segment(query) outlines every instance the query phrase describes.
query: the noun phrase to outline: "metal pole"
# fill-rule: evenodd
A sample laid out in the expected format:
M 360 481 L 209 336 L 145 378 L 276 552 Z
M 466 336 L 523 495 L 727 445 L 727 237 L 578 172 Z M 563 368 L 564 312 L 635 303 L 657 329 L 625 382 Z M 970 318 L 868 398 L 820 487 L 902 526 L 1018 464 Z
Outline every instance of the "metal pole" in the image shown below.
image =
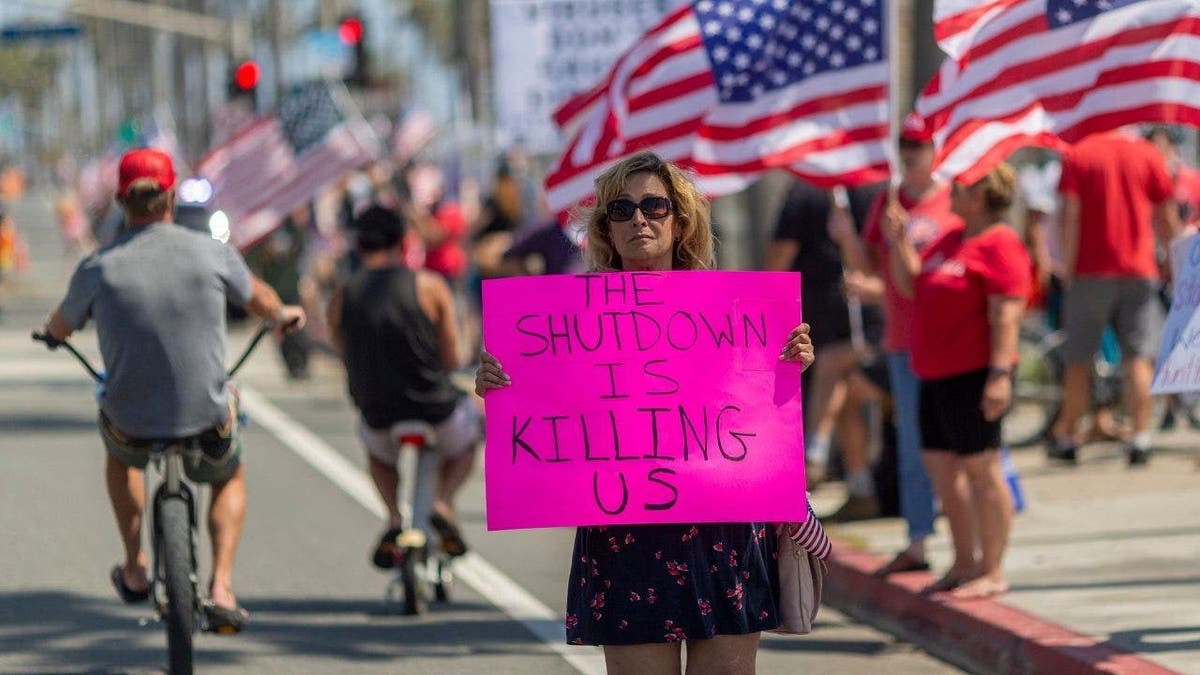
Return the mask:
M 283 66 L 282 49 L 282 24 L 284 17 L 280 4 L 280 0 L 269 0 L 268 11 L 268 27 L 271 53 L 272 57 L 272 105 L 277 107 L 283 98 L 283 81 L 282 70 Z

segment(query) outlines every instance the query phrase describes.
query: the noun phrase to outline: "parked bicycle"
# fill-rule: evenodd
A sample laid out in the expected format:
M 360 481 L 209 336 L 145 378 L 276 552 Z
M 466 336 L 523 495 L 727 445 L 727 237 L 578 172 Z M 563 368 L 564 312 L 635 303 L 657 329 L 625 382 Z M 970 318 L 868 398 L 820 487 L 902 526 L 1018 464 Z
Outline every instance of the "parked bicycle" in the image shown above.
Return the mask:
M 432 548 L 428 533 L 422 524 L 430 522 L 439 461 L 436 449 L 436 431 L 429 423 L 414 420 L 397 422 L 388 430 L 401 449 L 397 465 L 403 468 L 406 464 L 411 470 L 402 470 L 401 474 L 409 484 L 402 492 L 410 497 L 402 515 L 410 525 L 397 536 L 394 551 L 396 578 L 390 582 L 385 593 L 385 604 L 399 603 L 404 615 L 416 615 L 423 612 L 430 601 L 444 602 L 448 600 L 453 585 L 452 558 L 440 547 Z
M 1019 361 L 1011 408 L 1004 421 L 1004 438 L 1006 445 L 1013 447 L 1028 446 L 1046 441 L 1050 436 L 1052 427 L 1061 410 L 1063 396 L 1062 379 L 1066 368 L 1061 351 L 1067 336 L 1063 330 L 1052 330 L 1043 324 L 1027 321 L 1020 327 L 1019 342 Z M 1119 364 L 1111 363 L 1098 353 L 1093 360 L 1090 410 L 1119 406 L 1122 401 L 1123 380 Z
M 159 476 L 153 499 L 148 501 L 146 518 L 150 523 L 150 550 L 153 556 L 150 568 L 150 595 L 158 618 L 166 628 L 170 674 L 189 674 L 193 672 L 193 638 L 197 628 L 219 632 L 236 632 L 228 626 L 209 627 L 206 622 L 205 605 L 208 601 L 200 588 L 196 549 L 199 534 L 197 488 L 189 484 L 184 472 L 185 462 L 193 466 L 199 463 L 203 454 L 199 435 L 186 438 L 148 440 L 146 448 L 153 471 L 143 473 L 147 495 L 153 482 L 152 473 Z M 33 332 L 32 339 L 44 343 L 52 351 L 62 346 L 82 365 L 97 384 L 97 399 L 103 397 L 104 373 L 98 370 L 67 341 L 59 341 L 43 333 Z M 272 328 L 272 324 L 263 324 L 228 373 L 230 379 L 236 374 L 261 340 Z

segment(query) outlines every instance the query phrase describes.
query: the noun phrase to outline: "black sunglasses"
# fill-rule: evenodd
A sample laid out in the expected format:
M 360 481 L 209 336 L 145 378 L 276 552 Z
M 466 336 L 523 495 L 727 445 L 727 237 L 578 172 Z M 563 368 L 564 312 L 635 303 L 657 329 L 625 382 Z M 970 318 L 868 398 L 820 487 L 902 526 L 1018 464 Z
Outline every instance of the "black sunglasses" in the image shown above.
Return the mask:
M 658 219 L 666 217 L 672 210 L 672 203 L 670 199 L 665 197 L 648 197 L 638 202 L 627 199 L 617 199 L 608 202 L 605 207 L 605 211 L 609 220 L 613 222 L 624 222 L 633 218 L 635 211 L 640 210 L 646 219 Z

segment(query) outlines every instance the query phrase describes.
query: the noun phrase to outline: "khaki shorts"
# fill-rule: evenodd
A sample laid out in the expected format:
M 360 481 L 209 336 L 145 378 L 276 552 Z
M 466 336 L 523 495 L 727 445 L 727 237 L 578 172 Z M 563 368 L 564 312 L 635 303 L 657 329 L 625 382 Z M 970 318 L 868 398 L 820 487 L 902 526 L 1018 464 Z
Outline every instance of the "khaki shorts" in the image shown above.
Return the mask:
M 231 393 L 230 400 L 230 418 L 223 427 L 211 429 L 199 435 L 201 453 L 195 463 L 186 458 L 183 462 L 184 472 L 189 479 L 198 483 L 221 483 L 231 478 L 241 463 L 242 445 L 235 399 Z M 143 470 L 149 462 L 149 446 L 145 441 L 129 437 L 113 427 L 105 415 L 100 412 L 99 421 L 100 433 L 107 451 L 123 465 Z
M 459 401 L 450 417 L 433 427 L 432 445 L 443 459 L 454 459 L 474 450 L 482 440 L 482 417 L 470 399 L 464 396 Z M 358 432 L 361 441 L 371 457 L 388 466 L 396 466 L 401 446 L 391 429 L 377 429 L 369 427 L 364 420 L 360 419 Z M 397 427 L 406 423 L 398 422 Z

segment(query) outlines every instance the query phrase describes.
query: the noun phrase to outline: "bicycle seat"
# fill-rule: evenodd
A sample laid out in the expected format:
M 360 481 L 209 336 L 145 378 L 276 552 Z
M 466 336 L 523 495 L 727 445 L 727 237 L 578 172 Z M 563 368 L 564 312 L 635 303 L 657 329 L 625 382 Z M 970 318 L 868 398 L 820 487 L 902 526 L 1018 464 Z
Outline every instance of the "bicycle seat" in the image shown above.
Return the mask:
M 411 445 L 421 449 L 436 442 L 436 431 L 433 426 L 426 422 L 418 420 L 404 420 L 393 424 L 389 430 L 391 437 L 403 445 Z

